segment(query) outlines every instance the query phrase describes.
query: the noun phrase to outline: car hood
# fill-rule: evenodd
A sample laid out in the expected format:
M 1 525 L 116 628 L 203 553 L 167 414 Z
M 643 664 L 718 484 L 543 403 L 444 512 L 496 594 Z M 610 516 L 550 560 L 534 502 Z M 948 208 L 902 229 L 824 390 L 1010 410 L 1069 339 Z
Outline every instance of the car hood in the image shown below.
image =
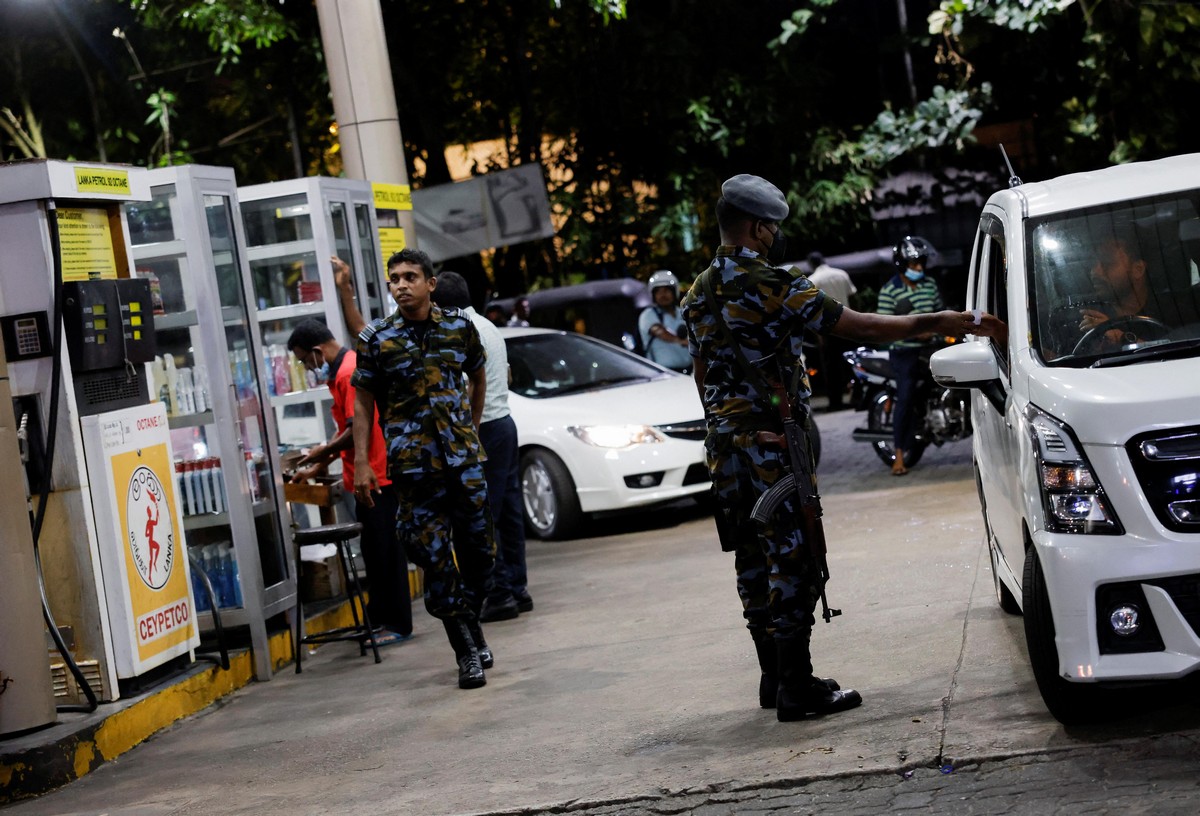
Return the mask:
M 560 396 L 532 399 L 511 392 L 509 402 L 518 423 L 536 418 L 545 425 L 554 426 L 612 424 L 644 424 L 655 425 L 702 420 L 703 409 L 692 377 L 672 375 L 648 382 L 614 386 Z
M 1200 379 L 1200 357 L 1100 369 L 1043 368 L 1030 372 L 1030 402 L 1069 425 L 1082 443 L 1097 445 L 1122 445 L 1131 437 L 1145 431 L 1168 429 L 1197 423 L 1198 383 Z

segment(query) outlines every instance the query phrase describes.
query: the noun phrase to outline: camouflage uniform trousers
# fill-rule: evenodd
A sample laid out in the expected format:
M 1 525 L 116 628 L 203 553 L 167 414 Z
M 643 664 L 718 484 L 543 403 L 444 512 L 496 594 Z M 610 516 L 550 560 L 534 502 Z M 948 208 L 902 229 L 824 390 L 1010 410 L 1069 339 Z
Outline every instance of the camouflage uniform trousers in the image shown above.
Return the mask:
M 410 559 L 424 570 L 427 611 L 436 618 L 445 619 L 477 616 L 491 579 L 496 554 L 482 463 L 426 473 L 405 473 L 393 476 L 393 484 L 398 494 L 397 535 Z
M 773 632 L 776 638 L 809 638 L 815 621 L 814 611 L 823 587 L 818 567 L 809 550 L 798 523 L 799 516 L 796 498 L 785 499 L 772 519 L 762 526 L 754 522 L 750 515 L 758 498 L 787 473 L 787 451 L 783 448 L 765 447 L 759 444 L 754 431 L 730 433 L 710 433 L 705 440 L 706 457 L 712 477 L 718 529 L 723 549 L 734 551 L 738 591 L 750 632 Z

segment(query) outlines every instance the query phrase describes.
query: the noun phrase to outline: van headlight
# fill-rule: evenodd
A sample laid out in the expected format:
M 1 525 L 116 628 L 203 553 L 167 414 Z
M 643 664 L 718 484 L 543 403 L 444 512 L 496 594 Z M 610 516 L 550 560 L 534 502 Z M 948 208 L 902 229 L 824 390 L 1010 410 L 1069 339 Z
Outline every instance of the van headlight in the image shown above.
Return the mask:
M 640 444 L 665 442 L 665 437 L 654 427 L 646 425 L 595 425 L 593 426 L 572 426 L 567 429 L 573 436 L 587 444 L 602 448 L 619 449 L 631 447 Z
M 1031 405 L 1025 410 L 1031 429 L 1047 530 L 1054 532 L 1120 535 L 1123 530 L 1079 443 L 1068 426 Z

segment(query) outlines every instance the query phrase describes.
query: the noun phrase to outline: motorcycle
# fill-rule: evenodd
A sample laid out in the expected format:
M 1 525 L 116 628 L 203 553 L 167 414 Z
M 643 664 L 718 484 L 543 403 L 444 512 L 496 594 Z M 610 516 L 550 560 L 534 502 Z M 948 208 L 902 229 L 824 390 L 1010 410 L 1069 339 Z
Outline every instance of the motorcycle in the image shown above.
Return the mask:
M 864 347 L 843 354 L 852 368 L 854 377 L 852 403 L 856 410 L 867 411 L 867 428 L 855 428 L 852 436 L 855 441 L 869 443 L 884 464 L 890 468 L 895 458 L 892 415 L 896 392 L 896 379 L 890 363 L 888 352 Z M 970 413 L 969 391 L 961 389 L 948 389 L 934 382 L 929 372 L 928 355 L 923 355 L 923 378 L 914 390 L 913 422 L 917 431 L 915 444 L 905 451 L 905 466 L 916 465 L 930 443 L 938 446 L 968 438 L 972 432 Z

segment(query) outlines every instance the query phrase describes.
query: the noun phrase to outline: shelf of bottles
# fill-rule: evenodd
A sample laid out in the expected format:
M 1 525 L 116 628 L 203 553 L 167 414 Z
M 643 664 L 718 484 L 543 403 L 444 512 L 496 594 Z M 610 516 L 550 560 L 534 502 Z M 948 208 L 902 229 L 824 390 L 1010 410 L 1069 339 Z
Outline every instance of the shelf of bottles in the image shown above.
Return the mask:
M 315 318 L 324 323 L 341 345 L 353 347 L 341 310 L 330 258 L 335 255 L 349 264 L 357 303 L 367 320 L 383 314 L 384 285 L 371 183 L 352 179 L 308 178 L 243 187 L 238 192 L 247 240 L 255 314 L 264 343 L 264 365 L 271 404 L 275 411 L 283 450 L 305 448 L 331 438 L 335 432 L 329 409 L 327 383 L 304 368 L 285 345 L 291 333 L 304 319 Z
M 151 395 L 166 403 L 186 542 L 193 559 L 208 576 L 224 624 L 250 624 L 257 677 L 270 677 L 265 618 L 293 606 L 296 586 L 290 540 L 281 522 L 283 506 L 275 431 L 265 414 L 261 345 L 248 303 L 244 253 L 233 170 L 185 166 L 151 171 L 152 201 L 125 206 L 137 276 L 150 279 L 159 356 L 146 366 Z M 197 574 L 192 577 L 201 627 L 212 626 L 210 602 Z

